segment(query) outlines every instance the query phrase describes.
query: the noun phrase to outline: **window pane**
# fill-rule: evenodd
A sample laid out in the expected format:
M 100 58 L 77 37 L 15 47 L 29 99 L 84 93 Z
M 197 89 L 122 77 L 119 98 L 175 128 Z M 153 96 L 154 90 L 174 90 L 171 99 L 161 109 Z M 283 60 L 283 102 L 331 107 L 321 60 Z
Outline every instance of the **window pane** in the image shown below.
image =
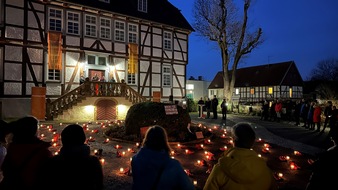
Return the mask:
M 106 65 L 106 57 L 99 57 L 98 60 L 98 64 L 101 65 Z
M 95 56 L 88 55 L 88 64 L 95 64 Z

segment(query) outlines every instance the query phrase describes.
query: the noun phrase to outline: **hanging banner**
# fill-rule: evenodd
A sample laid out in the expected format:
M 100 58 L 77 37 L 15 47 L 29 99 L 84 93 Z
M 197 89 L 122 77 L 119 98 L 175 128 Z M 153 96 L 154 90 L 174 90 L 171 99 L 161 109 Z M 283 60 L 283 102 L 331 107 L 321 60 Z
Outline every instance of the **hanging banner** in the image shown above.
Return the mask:
M 62 66 L 62 36 L 60 32 L 48 32 L 48 69 L 61 70 Z
M 135 74 L 137 72 L 138 56 L 138 45 L 136 44 L 130 44 L 132 43 L 128 44 L 129 50 L 129 54 L 128 69 L 128 73 L 131 74 Z

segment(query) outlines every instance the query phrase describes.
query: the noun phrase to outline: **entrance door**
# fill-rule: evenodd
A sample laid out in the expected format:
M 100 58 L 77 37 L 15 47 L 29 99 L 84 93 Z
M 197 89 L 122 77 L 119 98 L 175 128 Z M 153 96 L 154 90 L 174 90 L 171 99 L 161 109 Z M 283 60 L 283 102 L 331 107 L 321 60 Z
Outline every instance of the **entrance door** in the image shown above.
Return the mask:
M 105 99 L 107 100 L 101 100 L 97 103 L 96 108 L 97 106 L 97 120 L 113 120 L 117 118 L 116 115 L 116 103 L 114 101 Z

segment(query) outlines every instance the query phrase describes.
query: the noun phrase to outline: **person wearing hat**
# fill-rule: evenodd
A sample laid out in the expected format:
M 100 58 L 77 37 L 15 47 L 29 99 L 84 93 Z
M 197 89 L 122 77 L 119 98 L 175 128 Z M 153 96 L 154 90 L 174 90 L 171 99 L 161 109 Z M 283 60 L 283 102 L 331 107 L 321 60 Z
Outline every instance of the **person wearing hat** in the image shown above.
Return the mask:
M 331 140 L 333 144 L 333 146 L 328 149 L 328 150 L 324 152 L 319 154 L 316 159 L 311 166 L 312 168 L 312 173 L 310 177 L 309 181 L 305 190 L 332 189 L 338 185 L 337 181 L 338 177 L 338 161 L 337 163 L 338 157 L 338 132 L 337 130 L 333 130 L 329 135 Z M 337 127 L 337 124 L 336 126 L 333 127 Z
M 0 190 L 13 189 L 26 189 L 24 190 L 36 189 L 38 185 L 38 176 L 43 167 L 44 162 L 53 155 L 48 148 L 52 145 L 48 142 L 42 141 L 37 137 L 37 133 L 38 125 L 39 121 L 35 117 L 31 116 L 25 116 L 9 123 L 9 129 L 13 135 L 12 142 L 8 145 L 7 150 L 7 154 L 5 158 L 1 167 L 3 174 L 3 179 L 0 184 Z
M 42 175 L 41 182 L 42 185 L 40 189 L 68 189 L 95 190 L 99 190 L 103 189 L 103 173 L 101 164 L 98 157 L 90 154 L 90 148 L 86 143 L 85 145 L 86 137 L 85 132 L 81 126 L 77 124 L 70 124 L 63 129 L 61 133 L 61 138 L 62 146 L 58 155 L 53 156 L 55 157 L 50 158 L 46 165 L 46 171 L 42 173 L 49 175 Z M 57 182 L 54 180 L 57 179 Z
M 254 190 L 274 190 L 279 189 L 277 185 L 272 172 L 266 163 L 264 159 L 259 157 L 255 151 L 251 149 L 254 144 L 256 137 L 255 133 L 250 124 L 246 123 L 237 123 L 233 128 L 232 132 L 234 141 L 234 147 L 229 149 L 218 161 L 218 163 L 214 165 L 213 169 L 208 177 L 203 189 L 206 190 L 237 190 L 241 189 Z

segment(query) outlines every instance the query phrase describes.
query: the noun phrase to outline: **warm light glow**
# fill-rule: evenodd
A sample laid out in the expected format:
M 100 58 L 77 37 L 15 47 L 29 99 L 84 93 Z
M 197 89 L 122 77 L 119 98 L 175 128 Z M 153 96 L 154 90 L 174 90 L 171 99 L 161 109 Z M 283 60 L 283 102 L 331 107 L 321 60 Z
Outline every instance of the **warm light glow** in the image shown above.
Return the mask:
M 278 177 L 282 178 L 283 177 L 283 173 L 278 173 Z
M 274 88 L 270 87 L 268 89 L 268 94 L 273 94 L 273 89 Z
M 84 111 L 88 114 L 93 114 L 94 112 L 94 110 L 95 106 L 91 105 L 86 105 L 88 106 L 84 106 Z
M 118 119 L 126 118 L 125 117 L 129 108 L 129 106 L 124 105 L 120 104 L 118 106 L 117 104 Z
M 258 154 L 258 157 L 261 157 L 261 154 Z
M 195 185 L 197 185 L 197 180 L 194 180 L 193 183 Z

